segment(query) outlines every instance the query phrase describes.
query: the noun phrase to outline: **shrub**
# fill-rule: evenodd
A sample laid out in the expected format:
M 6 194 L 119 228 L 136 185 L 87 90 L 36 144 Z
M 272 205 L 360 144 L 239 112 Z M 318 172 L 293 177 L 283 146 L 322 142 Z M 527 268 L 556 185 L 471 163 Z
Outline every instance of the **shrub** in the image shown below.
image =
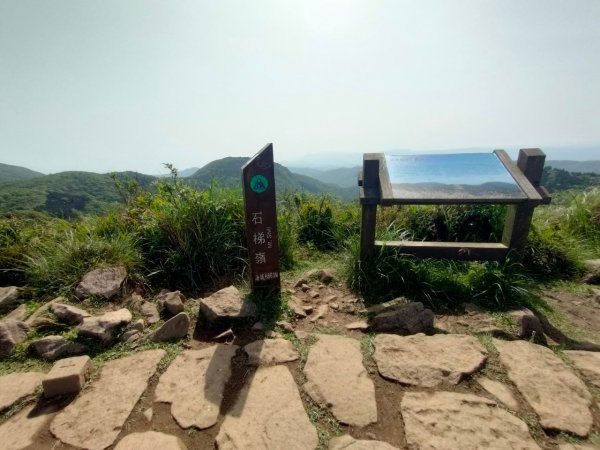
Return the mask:
M 298 241 L 302 243 L 310 243 L 320 250 L 332 250 L 338 246 L 336 229 L 330 200 L 325 197 L 318 199 L 311 199 L 296 197 L 296 202 L 298 209 Z

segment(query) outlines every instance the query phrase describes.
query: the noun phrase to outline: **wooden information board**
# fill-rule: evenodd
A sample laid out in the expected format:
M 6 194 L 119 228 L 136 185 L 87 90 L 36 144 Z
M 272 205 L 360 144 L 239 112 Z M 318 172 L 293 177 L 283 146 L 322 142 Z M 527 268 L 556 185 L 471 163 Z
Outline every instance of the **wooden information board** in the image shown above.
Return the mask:
M 274 171 L 273 148 L 272 144 L 268 144 L 242 167 L 242 183 L 244 196 L 246 233 L 252 284 L 253 290 L 267 292 L 278 291 L 280 287 L 279 252 L 278 245 L 276 199 Z

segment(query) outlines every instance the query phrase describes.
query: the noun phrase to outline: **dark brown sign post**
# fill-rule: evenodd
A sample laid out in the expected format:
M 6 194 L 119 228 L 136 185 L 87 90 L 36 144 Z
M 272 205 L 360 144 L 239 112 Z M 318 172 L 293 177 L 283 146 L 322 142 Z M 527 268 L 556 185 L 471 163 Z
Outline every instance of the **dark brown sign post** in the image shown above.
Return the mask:
M 242 180 L 244 195 L 246 232 L 248 247 L 251 277 L 253 290 L 270 293 L 280 290 L 279 254 L 278 245 L 276 201 L 273 153 L 273 144 L 268 144 L 242 167 Z

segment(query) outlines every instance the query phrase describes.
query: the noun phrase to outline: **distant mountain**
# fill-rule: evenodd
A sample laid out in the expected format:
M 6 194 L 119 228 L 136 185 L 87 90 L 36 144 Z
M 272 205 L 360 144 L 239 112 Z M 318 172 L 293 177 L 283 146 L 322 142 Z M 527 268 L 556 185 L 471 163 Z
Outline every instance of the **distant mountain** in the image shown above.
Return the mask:
M 358 196 L 358 189 L 353 187 L 343 187 L 333 184 L 323 182 L 305 175 L 292 173 L 289 169 L 275 162 L 275 181 L 278 192 L 291 191 L 299 191 L 313 194 L 326 193 L 331 193 L 345 200 L 356 199 Z M 235 186 L 241 183 L 241 167 L 250 159 L 246 157 L 227 157 L 210 163 L 200 169 L 193 175 L 186 180 L 198 188 L 207 188 L 210 184 L 213 178 L 222 186 Z
M 294 173 L 307 176 L 343 187 L 353 187 L 357 186 L 358 174 L 362 169 L 361 165 L 356 167 L 344 168 L 339 168 L 327 170 L 321 170 L 312 168 L 298 167 L 290 167 L 289 170 Z
M 29 179 L 37 177 L 44 176 L 44 174 L 23 167 L 11 165 L 0 163 L 0 183 L 5 182 L 9 182 L 21 180 Z
M 555 192 L 573 189 L 583 189 L 591 187 L 600 186 L 600 174 L 592 173 L 584 173 L 572 172 L 562 169 L 558 169 L 551 166 L 545 166 L 541 182 L 542 186 L 546 187 L 551 192 Z
M 185 169 L 181 170 L 178 170 L 178 176 L 181 178 L 185 178 L 189 177 L 198 171 L 200 169 L 197 167 L 192 167 L 190 168 Z M 163 178 L 171 176 L 170 172 L 165 174 L 159 174 L 155 176 L 158 178 Z
M 565 160 L 546 160 L 546 167 L 552 167 L 556 169 L 560 169 L 565 170 L 570 172 L 587 173 L 593 173 L 600 174 L 600 160 L 579 161 Z
M 44 211 L 60 217 L 72 217 L 80 212 L 87 213 L 99 213 L 104 211 L 111 205 L 119 203 L 121 199 L 110 174 L 100 174 L 88 172 L 62 172 L 55 174 L 42 176 L 25 180 L 0 183 L 0 212 L 24 210 Z M 156 178 L 134 172 L 121 172 L 116 174 L 118 180 L 136 180 L 140 187 L 148 187 Z

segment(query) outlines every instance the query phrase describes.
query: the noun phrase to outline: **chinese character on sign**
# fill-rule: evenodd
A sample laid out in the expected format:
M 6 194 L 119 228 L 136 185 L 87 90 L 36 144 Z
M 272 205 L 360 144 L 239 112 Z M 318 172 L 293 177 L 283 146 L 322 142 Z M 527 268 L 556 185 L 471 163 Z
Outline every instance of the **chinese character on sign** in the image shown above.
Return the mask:
M 266 262 L 266 256 L 265 252 L 257 252 L 255 255 L 255 260 L 256 264 L 265 264 Z
M 266 237 L 267 239 L 271 239 L 272 237 L 272 231 L 271 227 L 267 227 L 266 230 Z
M 262 211 L 258 212 L 256 212 L 252 213 L 252 219 L 253 224 L 257 225 L 263 223 L 262 215 Z
M 256 232 L 258 233 L 254 233 L 254 237 L 253 239 L 255 244 L 257 244 L 261 245 L 265 243 L 265 239 L 264 232 Z

